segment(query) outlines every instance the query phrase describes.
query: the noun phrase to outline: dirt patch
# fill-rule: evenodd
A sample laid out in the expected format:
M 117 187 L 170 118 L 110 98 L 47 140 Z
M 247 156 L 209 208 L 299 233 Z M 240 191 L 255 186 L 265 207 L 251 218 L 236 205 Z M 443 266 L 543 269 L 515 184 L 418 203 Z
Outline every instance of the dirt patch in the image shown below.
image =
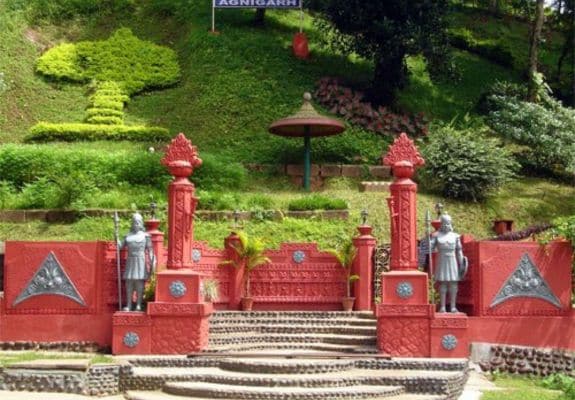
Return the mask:
M 25 38 L 36 46 L 42 52 L 46 50 L 51 47 L 52 47 L 52 43 L 41 35 L 39 32 L 31 28 L 25 29 L 24 36 Z

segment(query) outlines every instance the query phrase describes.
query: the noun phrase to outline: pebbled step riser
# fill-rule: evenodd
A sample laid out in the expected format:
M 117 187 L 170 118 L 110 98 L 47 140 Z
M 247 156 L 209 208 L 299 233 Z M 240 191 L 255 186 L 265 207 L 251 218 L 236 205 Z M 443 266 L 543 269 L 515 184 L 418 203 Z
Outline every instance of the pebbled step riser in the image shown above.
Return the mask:
M 217 311 L 211 315 L 214 318 L 230 318 L 234 319 L 241 318 L 275 318 L 279 319 L 284 318 L 327 319 L 343 318 L 345 319 L 362 318 L 375 320 L 374 312 L 366 311 L 356 311 L 352 312 L 336 311 L 248 311 Z
M 347 346 L 327 346 L 320 343 L 302 343 L 280 344 L 276 345 L 263 343 L 261 344 L 226 345 L 219 347 L 212 347 L 207 350 L 214 353 L 230 353 L 266 350 L 270 352 L 274 350 L 284 350 L 288 349 L 295 350 L 310 350 L 328 352 L 332 353 L 334 352 L 354 354 L 378 354 L 378 349 L 374 346 L 351 347 Z
M 376 327 L 358 327 L 326 326 L 264 326 L 244 325 L 238 326 L 226 326 L 210 327 L 210 335 L 219 335 L 233 333 L 305 333 L 336 334 L 351 335 L 355 334 L 362 335 L 376 335 Z
M 333 391 L 306 393 L 294 393 L 277 391 L 255 392 L 251 392 L 247 390 L 225 390 L 206 388 L 189 388 L 166 385 L 163 391 L 170 394 L 182 396 L 224 399 L 251 400 L 313 400 L 328 399 L 332 400 L 341 399 L 350 399 L 351 397 L 348 391 L 337 392 Z M 386 388 L 388 387 L 366 391 L 361 389 L 353 393 L 353 399 L 363 399 L 388 397 L 398 395 L 404 392 L 403 388 Z
M 222 370 L 246 373 L 259 374 L 317 374 L 333 372 L 342 372 L 351 370 L 355 368 L 355 362 L 352 360 L 330 360 L 329 362 L 297 363 L 287 363 L 283 364 L 277 363 L 255 362 L 245 361 L 245 362 L 234 360 L 223 360 L 219 366 Z
M 347 326 L 369 326 L 373 327 L 377 326 L 377 321 L 369 319 L 305 319 L 299 319 L 287 318 L 283 319 L 271 318 L 253 318 L 249 319 L 245 318 L 226 318 L 224 319 L 211 317 L 210 322 L 210 326 L 225 326 L 248 325 L 254 325 L 258 326 L 262 325 L 266 326 L 279 325 L 296 325 L 319 326 L 332 326 L 336 325 Z
M 328 378 L 284 378 L 262 377 L 251 377 L 249 376 L 241 377 L 199 375 L 194 375 L 192 374 L 186 377 L 179 376 L 174 379 L 166 376 L 166 381 L 189 381 L 241 386 L 270 387 L 295 387 L 318 388 L 338 388 L 354 386 L 366 386 L 370 385 L 375 386 L 403 386 L 407 393 L 419 393 L 442 394 L 446 393 L 449 387 L 455 385 L 460 377 L 445 378 L 425 377 L 380 377 Z
M 372 346 L 376 345 L 376 337 L 339 337 L 335 336 L 331 337 L 305 336 L 307 337 L 295 336 L 265 336 L 261 336 L 221 337 L 210 337 L 209 342 L 209 346 L 219 346 L 249 343 L 247 344 L 260 343 L 320 343 L 344 345 L 351 345 Z

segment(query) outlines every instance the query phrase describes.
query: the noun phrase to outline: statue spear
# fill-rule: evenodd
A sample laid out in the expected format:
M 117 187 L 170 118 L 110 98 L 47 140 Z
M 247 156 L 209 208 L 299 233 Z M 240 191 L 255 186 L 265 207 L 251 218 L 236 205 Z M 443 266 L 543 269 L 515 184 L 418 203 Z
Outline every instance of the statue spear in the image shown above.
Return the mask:
M 116 210 L 114 213 L 114 234 L 116 245 L 116 258 L 117 264 L 118 294 L 118 298 L 119 310 L 122 311 L 122 307 L 121 274 L 121 267 L 120 252 L 119 229 L 119 218 Z
M 429 269 L 430 279 L 433 279 L 433 260 L 432 256 L 431 239 L 431 218 L 429 208 L 426 212 L 425 223 L 426 221 L 426 233 L 428 244 L 427 248 L 428 247 L 427 251 L 428 253 L 427 258 L 428 256 Z

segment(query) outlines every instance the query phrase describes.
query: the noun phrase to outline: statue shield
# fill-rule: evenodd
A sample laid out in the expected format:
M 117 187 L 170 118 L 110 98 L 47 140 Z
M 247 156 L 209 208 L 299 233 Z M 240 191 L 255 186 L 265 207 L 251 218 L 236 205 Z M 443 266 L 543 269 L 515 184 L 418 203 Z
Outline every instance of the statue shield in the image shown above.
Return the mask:
M 459 277 L 460 281 L 464 279 L 468 271 L 468 258 L 465 256 L 463 256 L 462 262 L 460 266 L 459 264 Z

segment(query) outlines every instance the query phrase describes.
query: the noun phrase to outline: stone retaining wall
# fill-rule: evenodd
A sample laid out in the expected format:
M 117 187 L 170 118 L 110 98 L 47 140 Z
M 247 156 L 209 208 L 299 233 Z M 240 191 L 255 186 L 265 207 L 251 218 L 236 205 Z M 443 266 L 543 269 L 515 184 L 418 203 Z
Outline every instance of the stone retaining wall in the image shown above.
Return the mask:
M 565 350 L 522 346 L 491 344 L 482 343 L 480 344 L 473 344 L 472 356 L 474 361 L 478 362 L 483 371 L 494 372 L 496 371 L 517 374 L 524 374 L 544 376 L 550 375 L 556 373 L 563 373 L 571 375 L 575 375 L 574 371 L 575 365 L 575 352 Z
M 0 390 L 17 391 L 48 392 L 79 394 L 94 396 L 101 396 L 114 395 L 120 393 L 120 365 L 99 364 L 91 365 L 86 371 L 58 370 L 42 370 L 11 368 L 6 368 L 0 369 Z

